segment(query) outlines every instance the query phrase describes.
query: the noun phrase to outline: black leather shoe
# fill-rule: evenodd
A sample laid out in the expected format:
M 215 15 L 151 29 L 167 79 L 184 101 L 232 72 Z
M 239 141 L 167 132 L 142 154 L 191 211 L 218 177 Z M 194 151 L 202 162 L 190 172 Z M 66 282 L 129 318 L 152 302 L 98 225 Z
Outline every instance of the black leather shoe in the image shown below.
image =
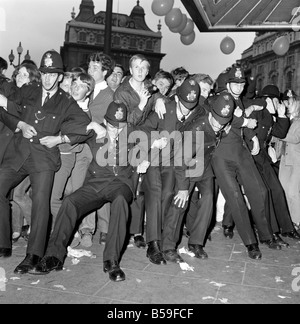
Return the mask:
M 232 239 L 234 235 L 233 228 L 233 226 L 228 226 L 224 225 L 223 228 L 223 233 L 226 238 Z
M 24 260 L 15 268 L 14 273 L 19 274 L 25 274 L 29 272 L 31 270 L 33 270 L 40 261 L 41 259 L 39 256 L 31 254 L 27 254 Z
M 289 244 L 282 239 L 279 234 L 275 233 L 274 235 L 273 233 L 273 240 L 279 245 L 283 247 L 289 247 Z
M 33 269 L 29 271 L 30 274 L 39 275 L 44 275 L 49 273 L 54 270 L 56 271 L 60 271 L 63 270 L 63 263 L 57 258 L 53 256 L 44 256 L 37 265 Z
M 260 243 L 265 245 L 269 247 L 271 249 L 277 250 L 281 250 L 281 246 L 273 239 L 269 239 L 271 240 L 260 240 Z
M 115 282 L 124 281 L 125 279 L 125 274 L 119 266 L 118 262 L 113 260 L 111 261 L 104 261 L 104 267 L 103 269 L 105 273 L 108 272 L 110 280 L 114 281 Z
M 189 251 L 190 251 L 194 253 L 196 258 L 203 259 L 207 259 L 208 257 L 207 253 L 204 250 L 202 245 L 194 244 L 188 244 L 188 247 Z
M 185 262 L 181 256 L 179 255 L 175 249 L 171 249 L 163 251 L 164 259 L 170 262 L 179 263 Z
M 12 249 L 10 248 L 0 248 L 0 257 L 2 257 L 6 258 L 11 256 L 12 254 Z
M 101 232 L 100 233 L 99 244 L 101 245 L 105 245 L 106 243 L 106 241 L 107 233 Z
M 282 236 L 290 238 L 297 240 L 300 240 L 300 235 L 294 228 L 294 230 L 290 232 L 282 233 Z
M 255 244 L 251 244 L 246 246 L 248 251 L 248 256 L 252 259 L 258 260 L 261 259 L 262 255 L 260 251 L 257 243 L 253 243 Z
M 134 243 L 136 246 L 136 247 L 140 248 L 144 248 L 146 247 L 146 243 L 143 236 L 141 235 L 136 235 L 138 236 L 134 236 Z
M 160 247 L 158 241 L 152 241 L 148 243 L 148 247 L 147 252 L 146 254 L 150 261 L 151 262 L 158 265 L 163 264 L 161 263 L 166 264 L 166 261 L 161 251 L 160 252 Z

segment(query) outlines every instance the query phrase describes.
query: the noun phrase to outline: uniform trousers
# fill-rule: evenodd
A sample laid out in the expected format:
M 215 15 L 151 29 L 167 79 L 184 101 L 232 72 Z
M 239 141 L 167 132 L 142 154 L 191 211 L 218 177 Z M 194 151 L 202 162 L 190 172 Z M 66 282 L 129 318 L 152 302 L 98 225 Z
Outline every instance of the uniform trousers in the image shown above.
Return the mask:
M 142 186 L 143 188 L 145 200 L 145 207 L 147 224 L 146 229 L 146 242 L 148 243 L 155 240 L 161 241 L 161 235 L 165 221 L 165 217 L 166 213 L 171 205 L 174 193 L 175 180 L 175 176 L 174 167 L 170 166 L 160 166 L 154 167 L 150 166 L 147 171 L 144 177 Z
M 212 164 L 218 183 L 230 210 L 238 232 L 244 244 L 247 245 L 257 243 L 257 241 L 252 228 L 248 211 L 241 188 L 242 185 L 251 207 L 251 215 L 257 227 L 258 233 L 260 240 L 268 240 L 272 239 L 272 233 L 267 219 L 269 210 L 268 207 L 268 194 L 267 189 L 261 177 L 249 152 L 246 148 L 242 148 L 239 153 L 238 158 L 236 161 L 226 159 L 215 154 L 212 159 Z
M 283 233 L 290 232 L 294 230 L 288 207 L 284 190 L 274 169 L 268 159 L 269 158 L 265 156 L 266 152 L 259 152 L 261 153 L 253 158 L 261 175 L 270 191 L 271 201 L 271 218 L 270 220 L 272 227 L 273 232 L 275 233 L 279 232 L 279 227 Z
M 131 189 L 117 178 L 112 181 L 109 181 L 104 185 L 102 190 L 98 192 L 90 185 L 87 183 L 76 191 L 64 199 L 56 219 L 55 227 L 50 238 L 47 250 L 45 255 L 57 257 L 62 263 L 67 252 L 67 247 L 77 223 L 80 219 L 92 211 L 98 209 L 108 202 L 111 202 L 111 214 L 103 257 L 103 261 L 112 260 L 119 261 L 124 244 L 127 232 L 127 224 L 129 212 L 129 204 L 131 203 L 133 195 Z
M 197 187 L 199 191 L 194 191 L 191 197 L 190 202 L 188 209 L 186 213 L 186 227 L 190 234 L 188 244 L 196 244 L 204 246 L 208 232 L 209 227 L 211 222 L 214 209 L 214 178 L 211 176 L 208 177 L 205 177 L 196 183 L 196 187 Z M 201 197 L 198 197 L 200 193 Z
M 30 232 L 27 248 L 27 253 L 36 255 L 42 257 L 44 253 L 47 236 L 48 226 L 50 214 L 50 199 L 54 177 L 54 171 L 50 170 L 39 172 L 34 172 L 34 164 L 30 156 L 29 156 L 19 171 L 8 168 L 0 168 L 0 211 L 0 247 L 5 248 L 11 248 L 11 237 L 10 214 L 10 207 L 8 197 L 9 191 L 16 186 L 29 175 L 32 191 L 31 231 Z

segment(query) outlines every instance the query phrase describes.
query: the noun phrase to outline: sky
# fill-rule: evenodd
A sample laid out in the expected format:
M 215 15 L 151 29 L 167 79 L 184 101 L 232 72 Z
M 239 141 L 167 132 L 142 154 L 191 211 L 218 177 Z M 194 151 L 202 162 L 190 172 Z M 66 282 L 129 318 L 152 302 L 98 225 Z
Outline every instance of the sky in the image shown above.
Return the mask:
M 0 0 L 0 56 L 9 62 L 8 57 L 12 48 L 16 58 L 13 64 L 18 64 L 18 57 L 16 49 L 20 41 L 24 50 L 21 56 L 21 62 L 28 49 L 33 60 L 39 65 L 41 57 L 47 50 L 54 49 L 60 52 L 60 47 L 63 46 L 66 23 L 71 19 L 71 13 L 74 6 L 76 16 L 79 12 L 80 0 Z M 255 32 L 214 33 L 201 33 L 195 25 L 194 30 L 196 34 L 195 41 L 190 45 L 183 45 L 180 39 L 180 34 L 171 32 L 165 22 L 165 17 L 155 15 L 151 9 L 152 0 L 140 0 L 140 4 L 145 10 L 145 19 L 148 27 L 155 32 L 161 19 L 162 45 L 161 51 L 167 55 L 162 59 L 160 67 L 168 72 L 177 67 L 182 66 L 191 73 L 208 73 L 214 80 L 224 70 L 241 58 L 242 52 L 252 45 L 255 36 Z M 133 7 L 137 4 L 137 0 L 113 0 L 113 12 L 130 15 Z M 235 49 L 232 54 L 227 55 L 222 53 L 220 46 L 222 39 L 227 36 L 231 37 L 235 43 Z M 93 0 L 95 13 L 106 10 L 106 0 Z M 175 0 L 174 7 L 179 8 L 185 14 L 190 17 L 180 0 Z M 5 76 L 10 77 L 14 68 L 10 66 Z

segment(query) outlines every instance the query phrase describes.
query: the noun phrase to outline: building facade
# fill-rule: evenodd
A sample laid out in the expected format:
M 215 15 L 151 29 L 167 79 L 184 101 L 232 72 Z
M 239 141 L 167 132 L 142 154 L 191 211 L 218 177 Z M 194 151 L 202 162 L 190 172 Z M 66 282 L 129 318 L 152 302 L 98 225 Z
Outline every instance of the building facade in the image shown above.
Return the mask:
M 257 33 L 252 46 L 244 51 L 242 54 L 241 60 L 237 63 L 243 67 L 247 76 L 251 76 L 256 79 L 256 84 L 257 92 L 259 93 L 265 85 L 272 84 L 277 86 L 282 93 L 287 89 L 292 89 L 300 96 L 300 32 L 296 31 L 284 32 L 261 32 Z M 290 43 L 288 52 L 285 55 L 281 56 L 276 55 L 272 48 L 274 41 L 279 37 L 284 35 L 287 36 Z
M 155 32 L 148 27 L 145 21 L 145 14 L 144 10 L 140 5 L 140 1 L 137 1 L 137 5 L 132 10 L 129 16 L 124 14 L 116 13 L 112 13 L 111 51 L 110 56 L 127 70 L 130 57 L 135 54 L 143 54 L 150 61 L 151 65 L 150 73 L 152 77 L 159 70 L 161 61 L 165 54 L 161 53 L 161 44 L 162 40 L 161 25 L 158 23 L 158 30 Z M 66 24 L 65 38 L 64 43 L 60 50 L 66 69 L 79 66 L 86 69 L 89 55 L 98 51 L 103 53 L 105 42 L 105 28 L 106 12 L 102 11 L 95 14 L 93 0 L 82 0 L 79 13 L 77 17 L 73 9 L 71 16 L 73 19 Z

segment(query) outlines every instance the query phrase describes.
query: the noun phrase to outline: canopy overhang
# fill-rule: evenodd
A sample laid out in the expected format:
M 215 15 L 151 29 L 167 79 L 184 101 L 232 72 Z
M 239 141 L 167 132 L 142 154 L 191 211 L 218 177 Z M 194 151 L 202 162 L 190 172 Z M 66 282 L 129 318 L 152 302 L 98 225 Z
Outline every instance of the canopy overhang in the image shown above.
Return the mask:
M 256 31 L 276 31 L 280 30 L 295 31 L 300 31 L 300 0 L 181 0 L 181 1 L 200 32 L 225 32 Z

